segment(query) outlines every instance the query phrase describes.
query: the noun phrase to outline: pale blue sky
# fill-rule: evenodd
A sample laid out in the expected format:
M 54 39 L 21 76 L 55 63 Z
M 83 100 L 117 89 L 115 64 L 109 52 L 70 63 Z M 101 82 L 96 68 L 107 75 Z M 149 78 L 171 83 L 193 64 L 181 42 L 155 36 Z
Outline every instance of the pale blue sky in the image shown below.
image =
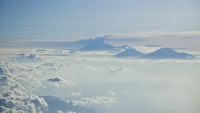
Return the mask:
M 129 33 L 141 31 L 200 31 L 200 2 L 197 0 L 0 0 L 0 40 L 7 38 L 65 38 L 82 37 L 101 34 L 124 33 Z

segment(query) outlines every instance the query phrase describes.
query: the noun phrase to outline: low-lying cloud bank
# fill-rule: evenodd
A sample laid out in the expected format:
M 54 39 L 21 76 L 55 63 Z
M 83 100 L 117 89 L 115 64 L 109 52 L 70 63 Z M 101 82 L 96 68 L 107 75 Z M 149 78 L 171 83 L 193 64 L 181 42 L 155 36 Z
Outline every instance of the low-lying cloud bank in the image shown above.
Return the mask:
M 64 112 L 79 113 L 88 113 L 87 110 L 96 112 L 96 110 L 106 112 L 109 110 L 113 112 L 115 108 L 117 109 L 115 113 L 121 113 L 118 110 L 127 108 L 130 112 L 136 106 L 140 103 L 140 107 L 136 110 L 143 108 L 147 108 L 146 105 L 152 105 L 161 109 L 167 105 L 169 109 L 175 109 L 173 106 L 177 107 L 180 106 L 184 110 L 177 109 L 174 111 L 180 111 L 184 113 L 187 113 L 187 110 L 194 108 L 198 110 L 193 101 L 190 97 L 194 98 L 194 100 L 198 100 L 199 90 L 198 92 L 199 81 L 199 75 L 198 68 L 200 65 L 200 60 L 162 59 L 157 60 L 145 59 L 124 59 L 114 58 L 110 56 L 105 52 L 95 52 L 100 56 L 87 52 L 81 53 L 80 51 L 79 56 L 46 56 L 36 54 L 37 57 L 41 57 L 42 61 L 36 62 L 26 59 L 22 61 L 10 60 L 0 62 L 0 102 L 2 103 L 0 106 L 0 112 L 8 112 L 6 111 L 15 112 L 43 112 L 47 111 L 49 113 Z M 58 100 L 54 96 L 61 98 L 67 102 L 61 100 L 55 105 L 54 103 Z M 152 106 L 148 107 L 151 113 L 155 111 Z M 59 108 L 62 102 L 63 104 L 62 110 Z M 86 111 L 82 112 L 78 111 L 79 108 Z M 173 95 L 179 95 L 175 99 Z M 50 106 L 56 106 L 50 110 Z M 85 107 L 90 107 L 95 109 L 88 109 Z M 107 95 L 103 93 L 110 91 Z M 29 54 L 35 54 L 31 51 Z M 55 101 L 51 101 L 53 97 Z M 187 104 L 187 108 L 183 106 Z M 70 106 L 70 108 L 66 108 L 66 106 Z M 54 95 L 52 96 L 45 96 L 47 95 Z
M 112 91 L 111 90 L 108 94 L 108 96 L 101 96 L 87 97 L 82 97 L 81 100 L 74 100 L 70 101 L 74 104 L 72 105 L 87 105 L 90 104 L 88 105 L 93 104 L 108 104 L 117 103 L 118 102 L 116 97 L 115 96 L 114 92 Z

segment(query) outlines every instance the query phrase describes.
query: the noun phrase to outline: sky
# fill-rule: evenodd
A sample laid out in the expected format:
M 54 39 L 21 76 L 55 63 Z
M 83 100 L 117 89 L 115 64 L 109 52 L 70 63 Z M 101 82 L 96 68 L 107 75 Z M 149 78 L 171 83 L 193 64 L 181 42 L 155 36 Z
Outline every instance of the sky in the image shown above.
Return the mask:
M 76 38 L 92 36 L 101 34 L 106 35 L 117 33 L 120 34 L 126 34 L 138 32 L 154 31 L 171 32 L 171 31 L 176 32 L 200 31 L 200 15 L 197 13 L 200 12 L 200 2 L 197 0 L 168 0 L 164 1 L 158 0 L 83 0 L 34 0 L 30 1 L 24 0 L 0 0 L 0 40 L 3 41 L 7 39 L 23 38 L 27 39 L 40 38 Z

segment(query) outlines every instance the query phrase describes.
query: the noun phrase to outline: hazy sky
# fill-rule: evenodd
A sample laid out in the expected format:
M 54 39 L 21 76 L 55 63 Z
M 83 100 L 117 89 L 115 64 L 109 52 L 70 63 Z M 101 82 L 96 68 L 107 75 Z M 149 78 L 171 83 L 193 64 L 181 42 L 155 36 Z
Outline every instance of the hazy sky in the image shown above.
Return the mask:
M 200 2 L 197 0 L 0 0 L 0 40 L 7 38 L 66 38 L 81 37 L 101 34 L 124 33 L 129 33 L 145 31 L 200 31 Z

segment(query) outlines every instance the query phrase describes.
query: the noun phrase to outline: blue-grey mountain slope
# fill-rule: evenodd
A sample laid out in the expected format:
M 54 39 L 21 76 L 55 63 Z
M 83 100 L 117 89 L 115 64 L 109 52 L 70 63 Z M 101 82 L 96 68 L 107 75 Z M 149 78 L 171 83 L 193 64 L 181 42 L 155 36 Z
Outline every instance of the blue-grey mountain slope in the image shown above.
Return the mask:
M 194 57 L 193 55 L 182 52 L 180 53 L 181 52 L 177 52 L 170 48 L 162 48 L 160 49 L 159 49 L 154 52 L 147 54 L 143 56 L 142 57 L 142 58 L 149 59 L 195 59 L 195 55 Z
M 133 48 L 134 49 L 127 49 L 122 52 L 121 52 L 118 54 L 113 57 L 139 57 L 143 55 L 144 55 L 144 54 L 140 52 Z
M 105 38 L 97 38 L 95 39 L 97 40 L 93 41 L 84 47 L 79 50 L 82 51 L 101 51 L 110 50 L 115 48 L 117 48 L 113 46 L 105 43 L 104 44 Z
M 72 41 L 44 41 L 28 42 L 24 43 L 26 44 L 21 44 L 20 48 L 21 47 L 31 47 L 35 48 L 33 47 L 40 48 L 49 48 L 53 49 L 51 48 L 58 49 L 79 49 L 85 47 L 85 46 L 97 43 L 101 43 L 104 42 L 105 38 L 106 37 L 96 37 L 97 38 L 80 39 L 82 40 Z

